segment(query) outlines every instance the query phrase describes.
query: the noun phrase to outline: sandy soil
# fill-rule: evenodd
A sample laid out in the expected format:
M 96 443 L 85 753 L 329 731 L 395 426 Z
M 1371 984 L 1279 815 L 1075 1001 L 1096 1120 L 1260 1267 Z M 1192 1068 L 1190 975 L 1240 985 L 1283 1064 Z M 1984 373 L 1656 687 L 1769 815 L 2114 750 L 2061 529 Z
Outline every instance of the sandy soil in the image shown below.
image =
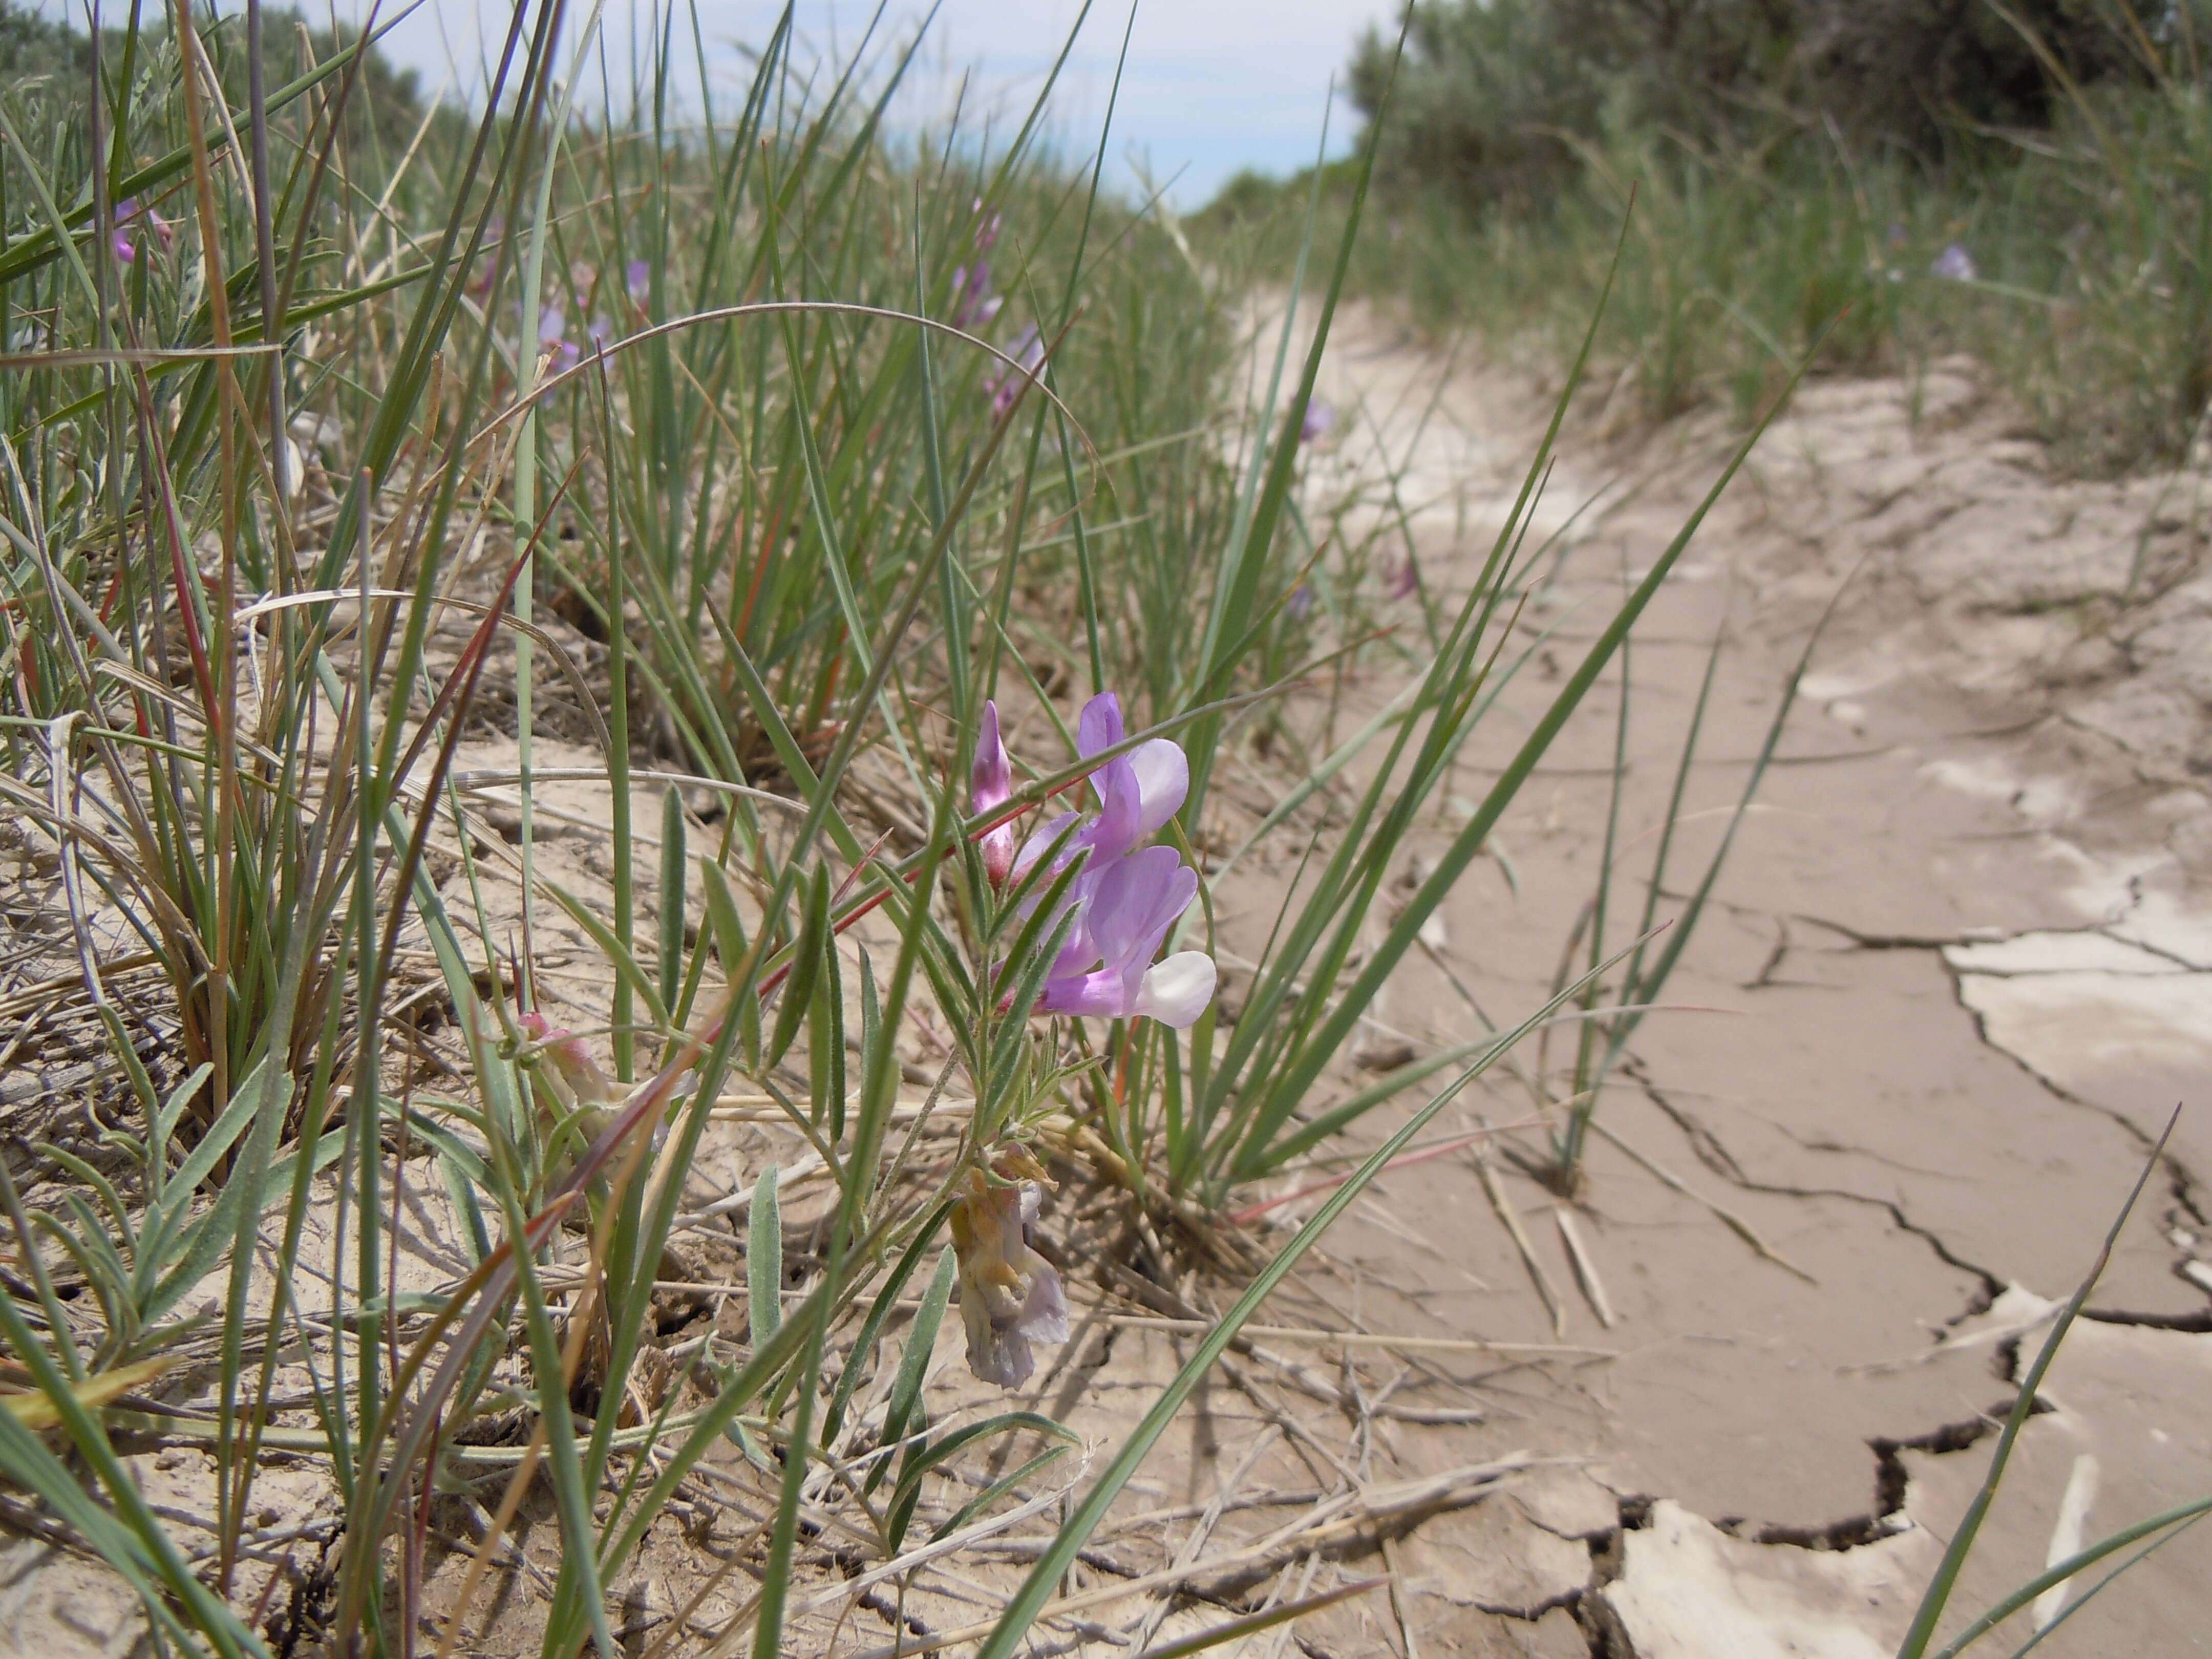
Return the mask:
M 2202 475 L 2112 485 L 2053 481 L 1964 363 L 1941 364 L 1917 381 L 1816 381 L 1768 435 L 1645 622 L 1634 654 L 1628 836 L 1656 823 L 1712 641 L 1725 642 L 1687 810 L 1692 838 L 1718 836 L 1808 629 L 1849 576 L 1759 799 L 1668 1001 L 1705 1010 L 1647 1019 L 1601 1103 L 1578 1224 L 1613 1317 L 1606 1328 L 1578 1285 L 1551 1194 L 1501 1155 L 1492 1164 L 1562 1309 L 1555 1321 L 1466 1156 L 1391 1172 L 1330 1242 L 1336 1304 L 1372 1330 L 1602 1345 L 1610 1353 L 1445 1371 L 1490 1414 L 1483 1425 L 1423 1431 L 1413 1462 L 1467 1462 L 1512 1448 L 1583 1460 L 1571 1484 L 1607 1501 L 1564 1523 L 1522 1492 L 1431 1523 L 1399 1547 L 1403 1622 L 1419 1650 L 1684 1655 L 1870 1654 L 1892 1651 L 1952 1524 L 1980 1480 L 2017 1354 L 2081 1278 L 2177 1100 L 2190 1107 L 2057 1370 L 1954 1607 L 1965 1617 L 2081 1540 L 2212 1490 L 2203 1389 L 2212 1347 L 2203 1171 L 2212 1162 L 2202 1085 L 2212 1063 L 2212 911 L 2205 896 L 2208 726 L 2199 690 L 2207 597 Z M 1600 858 L 1620 683 L 1602 684 L 1449 906 L 1443 949 L 1394 981 L 1377 1023 L 1423 1051 L 1479 1032 L 1469 1000 L 1502 1021 L 1541 1000 Z M 1535 443 L 1544 413 L 1523 380 L 1454 369 L 1355 313 L 1323 380 L 1352 432 L 1335 463 L 1347 478 L 1392 469 L 1427 581 L 1463 580 Z M 1571 432 L 1538 531 L 1562 529 L 1560 576 L 1522 627 L 1553 628 L 1555 659 L 1570 663 L 1622 575 L 1648 568 L 1721 467 L 1729 434 L 1691 422 L 1632 447 Z M 2052 1643 L 2057 1651 L 2180 1654 L 2212 1647 L 2202 1540 L 2185 1537 L 2091 1604 Z M 1529 1109 L 1529 1088 L 1498 1077 L 1466 1116 L 1502 1122 Z M 1761 1257 L 1715 1214 L 1717 1205 L 1802 1272 Z M 1469 759 L 1470 796 L 1520 731 Z

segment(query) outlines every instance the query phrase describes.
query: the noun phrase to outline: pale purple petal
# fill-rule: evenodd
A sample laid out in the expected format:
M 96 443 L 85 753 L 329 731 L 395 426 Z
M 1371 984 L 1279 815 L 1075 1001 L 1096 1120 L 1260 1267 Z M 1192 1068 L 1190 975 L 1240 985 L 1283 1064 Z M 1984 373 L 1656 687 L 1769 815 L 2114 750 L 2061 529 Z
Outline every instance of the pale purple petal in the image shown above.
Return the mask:
M 951 321 L 956 327 L 971 330 L 988 322 L 1000 308 L 1000 301 L 993 295 L 991 269 L 988 261 L 978 258 L 972 268 L 965 265 L 956 267 L 951 278 Z
M 1085 903 L 1082 919 L 1089 927 L 1089 944 L 1078 949 L 1073 940 L 1056 960 L 1038 1005 L 1040 1012 L 1097 1018 L 1125 1018 L 1135 1015 L 1146 967 L 1170 929 L 1195 897 L 1199 879 L 1172 848 L 1152 847 L 1136 851 L 1106 866 Z
M 1065 1343 L 1069 1336 L 1068 1310 L 1062 1285 L 1055 1270 L 1031 1250 L 1032 1275 L 1030 1291 L 1015 1329 L 1026 1342 Z
M 625 267 L 625 288 L 629 297 L 635 302 L 643 305 L 649 295 L 651 283 L 651 267 L 645 259 L 629 261 Z
M 565 314 L 558 306 L 548 305 L 542 309 L 538 324 L 538 339 L 541 347 L 550 347 L 561 341 L 565 332 Z
M 1009 355 L 1015 360 L 1012 365 L 1001 364 L 997 373 L 985 382 L 993 393 L 993 410 L 994 417 L 1002 418 L 1012 408 L 1028 379 L 1035 374 L 1043 363 L 1043 350 L 1041 336 L 1034 325 L 1025 327 L 1012 344 Z
M 1317 441 L 1332 431 L 1336 425 L 1337 415 L 1332 405 L 1319 400 L 1311 400 L 1308 404 L 1301 422 L 1300 438 L 1302 442 L 1310 443 Z
M 1024 842 L 1014 861 L 1013 872 L 1018 876 L 1023 876 L 1051 849 L 1059 839 L 1078 818 L 1079 814 L 1063 811 L 1044 823 Z M 1081 843 L 1071 839 L 1054 864 L 1064 863 Z
M 137 227 L 141 224 L 150 227 L 165 251 L 173 245 L 173 227 L 160 214 L 141 205 L 136 198 L 126 198 L 117 204 L 114 211 L 115 232 L 111 240 L 111 248 L 115 258 L 125 264 L 135 263 L 140 255 L 143 242 L 143 234 Z
M 1081 1018 L 1125 1019 L 1133 1012 L 1133 1001 L 1123 974 L 1109 968 L 1080 974 L 1056 975 L 1048 978 L 1036 1008 L 1038 1012 Z
M 1091 927 L 1107 967 L 1120 969 L 1129 981 L 1132 995 L 1144 969 L 1173 925 L 1196 897 L 1198 873 L 1182 863 L 1173 848 L 1154 846 L 1134 852 L 1111 866 L 1103 875 L 1091 905 Z
M 968 1358 L 972 1373 L 981 1380 L 1009 1389 L 1020 1387 L 1035 1371 L 1035 1358 L 1026 1338 L 1017 1327 L 999 1328 L 980 1298 L 969 1296 L 963 1285 L 960 1308 L 967 1337 Z
M 1939 279 L 1970 283 L 1977 280 L 1978 274 L 1977 264 L 1969 251 L 1960 243 L 1953 242 L 1946 246 L 1931 264 L 1930 275 Z
M 1079 715 L 1078 738 L 1079 754 L 1086 759 L 1121 743 L 1127 736 L 1117 694 L 1105 691 L 1088 700 Z
M 1081 844 L 1091 848 L 1094 865 L 1116 858 L 1129 849 L 1142 833 L 1142 794 L 1137 774 L 1127 755 L 1105 763 L 1090 778 L 1101 805 L 1097 819 L 1080 836 Z M 1087 758 L 1123 742 L 1126 733 L 1117 696 L 1109 691 L 1090 699 L 1079 716 L 1078 751 Z
M 1012 794 L 1010 761 L 1002 739 L 999 714 L 994 701 L 985 702 L 971 770 L 971 792 L 974 811 L 985 813 L 1004 804 Z

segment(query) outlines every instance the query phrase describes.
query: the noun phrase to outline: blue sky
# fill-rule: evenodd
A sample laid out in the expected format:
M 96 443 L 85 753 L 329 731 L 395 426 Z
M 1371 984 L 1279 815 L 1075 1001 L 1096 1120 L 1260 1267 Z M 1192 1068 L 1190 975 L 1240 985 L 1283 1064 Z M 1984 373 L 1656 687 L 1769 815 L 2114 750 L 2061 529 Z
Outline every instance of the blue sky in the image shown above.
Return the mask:
M 1170 198 L 1185 210 L 1200 205 L 1240 167 L 1286 173 L 1311 161 L 1328 113 L 1331 155 L 1347 149 L 1358 118 L 1340 95 L 1331 112 L 1329 89 L 1366 26 L 1390 21 L 1395 0 L 1140 0 L 1109 148 L 1109 176 L 1133 185 L 1133 157 L 1159 182 L 1178 174 Z M 970 72 L 970 107 L 1024 110 L 1080 10 L 1079 0 L 943 0 L 905 115 L 917 123 L 945 107 L 963 70 Z M 421 70 L 426 90 L 435 92 L 452 73 L 455 89 L 465 93 L 477 77 L 479 27 L 503 30 L 508 12 L 501 0 L 430 0 L 388 40 L 395 58 Z M 1089 151 L 1103 118 L 1127 13 L 1127 0 L 1097 0 L 1062 80 L 1059 130 L 1069 148 Z M 725 83 L 738 85 L 745 68 L 732 43 L 763 41 L 781 9 L 778 0 L 697 0 L 703 30 Z M 799 55 L 852 47 L 873 9 L 872 0 L 799 0 Z M 616 54 L 626 53 L 633 0 L 607 0 L 602 26 Z M 910 34 L 927 9 L 914 0 L 893 0 L 886 15 L 896 33 Z M 572 18 L 587 15 L 590 0 L 569 0 Z M 361 0 L 337 0 L 342 14 Z M 310 12 L 328 0 L 305 0 Z

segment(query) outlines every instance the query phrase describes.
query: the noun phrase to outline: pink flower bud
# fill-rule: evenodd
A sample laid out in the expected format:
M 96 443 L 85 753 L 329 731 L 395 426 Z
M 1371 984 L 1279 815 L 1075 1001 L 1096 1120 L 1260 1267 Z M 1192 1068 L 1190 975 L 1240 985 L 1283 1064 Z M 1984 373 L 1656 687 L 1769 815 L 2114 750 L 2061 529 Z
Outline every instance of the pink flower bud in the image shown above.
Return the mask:
M 612 1098 L 611 1085 L 596 1065 L 582 1039 L 565 1028 L 552 1027 L 542 1013 L 533 1010 L 520 1014 L 518 1024 L 526 1036 L 538 1048 L 574 1107 L 597 1109 L 606 1107 Z
M 1004 805 L 1012 795 L 1011 765 L 1001 738 L 999 718 L 994 702 L 986 701 L 971 772 L 971 793 L 974 811 L 988 814 Z M 1011 821 L 987 831 L 980 845 L 987 873 L 994 886 L 1003 886 L 1014 865 L 1015 837 Z

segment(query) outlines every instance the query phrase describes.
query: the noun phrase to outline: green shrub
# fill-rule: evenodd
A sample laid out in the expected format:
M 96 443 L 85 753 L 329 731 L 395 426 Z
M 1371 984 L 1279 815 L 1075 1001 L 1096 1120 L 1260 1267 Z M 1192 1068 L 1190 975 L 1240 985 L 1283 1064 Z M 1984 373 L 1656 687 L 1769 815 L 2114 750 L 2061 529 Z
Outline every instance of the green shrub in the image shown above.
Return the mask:
M 1354 267 L 1371 291 L 1395 295 L 1431 329 L 1475 325 L 1506 350 L 1571 350 L 1635 198 L 1629 249 L 1597 346 L 1646 416 L 1662 419 L 1714 397 L 1748 412 L 1830 324 L 1821 368 L 1896 371 L 1935 353 L 1966 349 L 1984 358 L 2069 468 L 2103 472 L 2172 461 L 2191 441 L 2212 388 L 2212 137 L 2206 119 L 2207 0 L 2130 9 L 2119 0 L 2045 0 L 2001 9 L 1986 0 L 1457 0 L 1415 6 L 1382 152 L 1388 194 Z M 1352 63 L 1354 96 L 1372 111 L 1389 54 L 1371 35 Z M 1255 182 L 1203 220 L 1261 239 Z
M 2051 64 L 2075 86 L 2151 85 L 2160 76 L 2162 48 L 2193 49 L 2212 13 L 2205 0 L 2131 9 L 2132 0 L 2024 0 L 2002 9 L 1986 0 L 1416 0 L 1405 10 L 1406 52 L 1382 159 L 1385 182 L 1456 191 L 1471 203 L 1534 200 L 1573 175 L 1576 146 L 1626 132 L 1668 132 L 1701 149 L 1764 143 L 1779 126 L 1834 128 L 1861 147 L 1902 146 L 1928 161 L 1941 157 L 1962 130 L 2049 127 L 2068 103 Z M 1349 76 L 1355 103 L 1371 119 L 1389 76 L 1395 41 L 1371 29 L 1356 51 Z

